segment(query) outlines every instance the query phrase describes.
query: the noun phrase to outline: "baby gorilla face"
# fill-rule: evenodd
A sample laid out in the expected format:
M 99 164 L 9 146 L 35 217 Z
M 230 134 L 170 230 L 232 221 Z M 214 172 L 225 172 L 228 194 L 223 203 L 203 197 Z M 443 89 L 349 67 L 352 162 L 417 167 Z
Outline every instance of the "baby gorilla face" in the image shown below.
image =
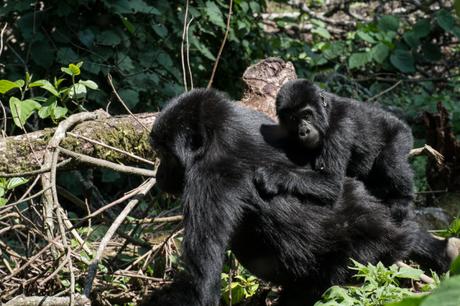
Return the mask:
M 296 140 L 302 144 L 306 149 L 314 149 L 318 147 L 320 142 L 320 134 L 318 130 L 315 126 L 315 114 L 314 109 L 309 106 L 305 107 L 292 113 L 287 116 L 280 115 L 280 119 L 281 125 L 285 127 L 288 131 L 289 135 L 296 137 Z

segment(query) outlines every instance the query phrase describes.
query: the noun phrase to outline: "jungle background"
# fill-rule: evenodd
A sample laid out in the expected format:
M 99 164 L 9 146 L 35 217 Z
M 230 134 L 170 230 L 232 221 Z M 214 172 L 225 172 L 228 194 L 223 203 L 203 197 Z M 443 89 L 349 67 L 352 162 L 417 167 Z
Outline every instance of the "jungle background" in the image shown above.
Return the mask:
M 148 132 L 157 112 L 172 97 L 192 88 L 211 86 L 227 92 L 236 100 L 243 99 L 250 89 L 242 76 L 248 67 L 266 58 L 277 57 L 293 64 L 297 77 L 306 78 L 339 95 L 382 105 L 412 126 L 416 149 L 410 159 L 416 176 L 416 207 L 418 220 L 439 236 L 460 236 L 460 1 L 412 0 L 387 1 L 319 0 L 310 1 L 220 0 L 155 1 L 145 0 L 50 0 L 46 1 L 0 0 L 0 235 L 0 305 L 134 305 L 154 288 L 167 284 L 182 266 L 179 257 L 182 231 L 179 200 L 161 194 L 154 184 L 155 157 L 148 143 Z M 362 286 L 332 287 L 316 305 L 460 305 L 460 264 L 458 260 L 453 265 L 449 276 L 418 270 L 416 266 L 390 267 L 354 264 Z M 271 305 L 276 302 L 278 289 L 253 277 L 228 253 L 222 280 L 222 305 Z

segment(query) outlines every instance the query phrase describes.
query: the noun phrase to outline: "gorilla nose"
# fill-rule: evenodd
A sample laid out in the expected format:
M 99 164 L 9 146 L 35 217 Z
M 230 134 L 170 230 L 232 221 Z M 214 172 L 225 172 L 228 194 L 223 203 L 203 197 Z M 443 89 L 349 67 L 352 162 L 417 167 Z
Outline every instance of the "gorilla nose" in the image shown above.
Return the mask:
M 310 134 L 310 129 L 306 128 L 304 129 L 300 129 L 299 131 L 299 135 L 300 137 L 304 137 L 308 136 L 309 132 Z

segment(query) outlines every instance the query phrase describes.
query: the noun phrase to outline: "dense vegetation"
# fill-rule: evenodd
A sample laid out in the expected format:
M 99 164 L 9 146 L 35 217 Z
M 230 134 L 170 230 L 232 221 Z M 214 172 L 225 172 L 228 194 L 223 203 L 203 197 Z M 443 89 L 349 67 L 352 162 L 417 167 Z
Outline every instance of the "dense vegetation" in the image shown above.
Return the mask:
M 193 87 L 203 87 L 207 85 L 227 28 L 228 0 L 159 1 L 147 0 L 20 1 L 2 0 L 0 4 L 0 92 L 2 137 L 11 136 L 55 126 L 71 114 L 103 108 L 114 114 L 126 113 L 125 109 L 116 99 L 108 79 L 109 74 L 116 90 L 132 112 L 151 112 L 159 110 L 167 99 Z M 380 103 L 412 125 L 417 147 L 426 143 L 426 127 L 421 119 L 423 112 L 435 112 L 439 101 L 447 109 L 453 133 L 460 140 L 460 1 L 327 1 L 321 0 L 301 1 L 234 0 L 229 31 L 212 86 L 228 92 L 237 100 L 244 92 L 241 74 L 250 64 L 267 57 L 276 56 L 293 63 L 298 75 L 315 81 L 328 90 L 369 103 Z M 141 295 L 145 286 L 171 276 L 181 265 L 177 256 L 181 233 L 177 223 L 143 223 L 142 219 L 177 212 L 177 202 L 173 199 L 159 196 L 155 189 L 149 198 L 143 199 L 120 229 L 125 234 L 113 242 L 112 254 L 100 263 L 94 298 L 96 304 L 124 304 Z M 433 295 L 426 295 L 440 284 L 420 285 L 418 270 L 399 270 L 395 267 L 365 266 L 356 263 L 357 275 L 364 280 L 361 287 L 332 287 L 317 305 L 383 305 L 409 296 L 407 302 L 393 305 L 443 305 L 452 290 L 460 290 L 459 275 L 443 281 Z M 40 223 L 33 213 L 34 200 L 22 201 L 31 190 L 40 191 L 32 177 L 0 177 L 0 272 L 7 275 L 19 268 L 47 244 L 44 238 L 24 232 L 24 216 Z M 59 196 L 72 222 L 89 214 L 87 209 L 97 209 L 120 197 L 141 182 L 138 178 L 103 169 L 85 169 L 59 173 Z M 20 271 L 0 286 L 0 298 L 3 302 L 17 295 L 52 295 L 72 287 L 82 293 L 85 274 L 93 255 L 79 248 L 79 242 L 72 239 L 69 243 L 84 260 L 76 262 L 75 285 L 69 282 L 70 271 L 60 267 L 54 277 L 46 279 L 59 264 L 59 258 L 50 256 L 41 260 L 50 264 L 32 271 Z M 429 215 L 426 222 L 444 236 L 460 236 L 460 211 L 458 190 L 433 188 L 428 176 L 433 167 L 427 157 L 416 157 L 412 161 L 417 177 L 418 204 L 421 216 Z M 272 300 L 277 291 L 255 279 L 228 254 L 227 267 L 222 276 L 222 300 L 228 304 L 249 303 L 262 295 Z M 78 221 L 78 232 L 90 243 L 98 243 L 121 209 L 115 207 L 107 210 L 94 224 Z M 34 282 L 19 286 L 22 279 L 47 280 L 39 285 Z M 460 178 L 460 168 L 454 168 L 454 177 Z M 460 261 L 451 270 L 458 275 Z M 156 243 L 159 248 L 149 249 L 149 243 Z M 126 242 L 126 232 L 134 239 Z M 434 279 L 446 277 L 434 275 Z

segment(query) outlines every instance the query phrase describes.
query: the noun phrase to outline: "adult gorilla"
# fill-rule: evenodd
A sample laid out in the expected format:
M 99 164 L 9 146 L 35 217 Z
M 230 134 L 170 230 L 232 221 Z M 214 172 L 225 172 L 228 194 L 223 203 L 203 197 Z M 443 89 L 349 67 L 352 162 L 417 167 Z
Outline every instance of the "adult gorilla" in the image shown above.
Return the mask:
M 165 192 L 181 195 L 183 206 L 185 233 L 182 245 L 182 254 L 186 270 L 176 277 L 172 284 L 154 293 L 147 305 L 217 306 L 219 302 L 220 277 L 225 251 L 228 247 L 234 252 L 241 264 L 258 277 L 283 286 L 279 305 L 312 305 L 330 285 L 343 283 L 351 277 L 347 267 L 350 258 L 363 262 L 381 262 L 388 264 L 407 257 L 413 242 L 426 243 L 418 238 L 426 234 L 417 230 L 417 226 L 406 222 L 400 227 L 395 226 L 390 219 L 388 209 L 367 193 L 360 182 L 349 179 L 345 180 L 343 192 L 333 209 L 316 205 L 313 199 L 302 201 L 288 195 L 279 195 L 269 198 L 262 198 L 263 190 L 258 190 L 253 183 L 255 170 L 260 167 L 273 164 L 296 167 L 281 150 L 266 143 L 260 131 L 262 125 L 274 123 L 262 114 L 239 106 L 217 91 L 199 89 L 182 95 L 170 101 L 155 122 L 151 135 L 153 145 L 161 160 L 157 175 L 158 186 Z M 434 268 L 446 271 L 450 261 L 446 251 L 446 241 L 430 241 L 425 248 Z

